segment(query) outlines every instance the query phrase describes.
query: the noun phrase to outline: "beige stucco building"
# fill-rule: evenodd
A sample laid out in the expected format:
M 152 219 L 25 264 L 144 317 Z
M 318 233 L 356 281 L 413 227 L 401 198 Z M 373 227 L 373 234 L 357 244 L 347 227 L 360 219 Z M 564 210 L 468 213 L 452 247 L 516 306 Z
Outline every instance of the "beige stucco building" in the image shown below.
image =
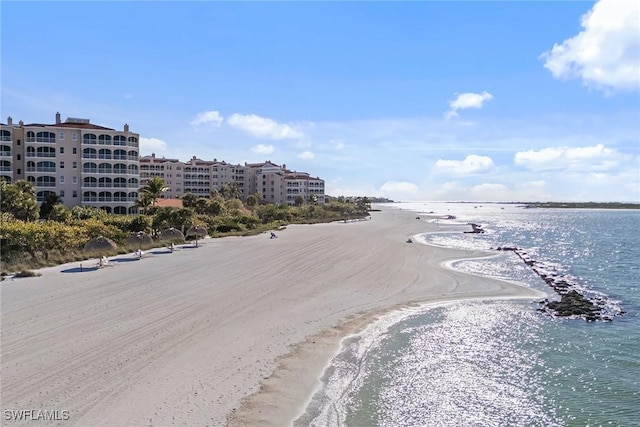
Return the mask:
M 306 172 L 294 172 L 287 169 L 285 165 L 278 165 L 270 161 L 259 163 L 232 164 L 215 159 L 211 161 L 202 160 L 194 156 L 185 163 L 177 159 L 169 159 L 152 154 L 140 158 L 140 175 L 141 185 L 145 184 L 148 179 L 154 176 L 160 176 L 167 184 L 168 190 L 163 194 L 163 198 L 180 198 L 189 193 L 202 197 L 209 198 L 212 190 L 221 190 L 223 183 L 235 183 L 240 191 L 240 196 L 244 201 L 250 195 L 258 194 L 263 203 L 294 204 L 296 196 L 301 196 L 305 202 L 314 200 L 320 203 L 325 203 L 324 181 L 317 177 L 312 177 Z
M 250 195 L 258 195 L 262 203 L 295 204 L 297 195 L 304 201 L 325 202 L 324 181 L 307 173 L 288 170 L 285 164 L 279 165 L 270 161 L 240 165 L 216 160 L 203 160 L 194 156 L 187 161 L 139 155 L 139 134 L 131 132 L 127 124 L 118 130 L 92 124 L 89 119 L 68 118 L 63 122 L 58 112 L 53 124 L 13 122 L 10 116 L 5 124 L 0 124 L 0 178 L 10 182 L 25 180 L 34 184 L 38 202 L 42 202 L 49 193 L 58 194 L 65 206 L 87 205 L 101 208 L 113 213 L 124 214 L 137 213 L 136 203 L 139 198 L 139 191 L 151 177 L 158 176 L 164 180 L 168 188 L 162 198 L 180 198 L 188 193 L 209 198 L 212 190 L 221 190 L 224 183 L 234 183 L 244 201 Z
M 67 118 L 63 123 L 58 112 L 54 124 L 22 123 L 14 124 L 10 116 L 0 127 L 0 176 L 10 182 L 25 180 L 34 184 L 38 203 L 50 193 L 58 194 L 65 206 L 86 205 L 98 207 L 110 212 L 122 214 L 138 212 L 134 205 L 138 199 L 139 179 L 139 135 L 130 131 L 126 123 L 121 131 L 92 124 L 89 119 Z

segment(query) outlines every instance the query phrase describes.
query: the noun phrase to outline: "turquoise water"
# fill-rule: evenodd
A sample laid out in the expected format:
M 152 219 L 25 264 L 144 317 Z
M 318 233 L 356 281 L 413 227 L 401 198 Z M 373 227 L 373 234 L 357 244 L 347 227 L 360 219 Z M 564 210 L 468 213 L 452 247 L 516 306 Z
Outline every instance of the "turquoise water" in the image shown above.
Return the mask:
M 640 247 L 640 211 L 527 209 L 513 205 L 483 205 L 432 203 L 396 205 L 404 209 L 455 216 L 461 231 L 417 236 L 417 240 L 428 244 L 489 250 L 501 246 L 516 246 L 525 249 L 530 256 L 575 281 L 588 293 L 605 299 L 612 313 L 619 313 L 612 322 L 589 323 L 579 319 L 556 319 L 537 312 L 538 302 L 509 300 L 466 302 L 398 312 L 388 316 L 362 333 L 344 340 L 342 349 L 324 373 L 321 387 L 296 425 L 407 426 L 640 426 Z M 459 261 L 452 266 L 463 271 L 518 281 L 523 285 L 550 292 L 544 283 L 512 253 L 495 252 L 499 255 L 491 259 Z M 462 234 L 468 222 L 481 224 L 486 234 Z

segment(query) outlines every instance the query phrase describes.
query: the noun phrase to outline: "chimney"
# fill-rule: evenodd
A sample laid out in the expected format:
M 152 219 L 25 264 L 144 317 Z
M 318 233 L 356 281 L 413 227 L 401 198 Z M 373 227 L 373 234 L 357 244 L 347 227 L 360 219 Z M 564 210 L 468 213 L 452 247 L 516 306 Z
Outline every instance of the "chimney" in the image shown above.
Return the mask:
M 129 132 L 129 126 L 130 125 L 126 124 L 124 126 L 124 132 Z
M 151 157 L 155 159 L 155 153 L 153 153 L 152 152 Z
M 61 117 L 59 112 L 57 112 L 55 116 L 56 124 L 61 124 Z
M 21 119 L 19 122 L 19 126 L 21 127 L 24 126 L 24 123 Z
M 12 118 L 10 115 L 7 119 L 7 125 L 10 126 L 12 125 Z

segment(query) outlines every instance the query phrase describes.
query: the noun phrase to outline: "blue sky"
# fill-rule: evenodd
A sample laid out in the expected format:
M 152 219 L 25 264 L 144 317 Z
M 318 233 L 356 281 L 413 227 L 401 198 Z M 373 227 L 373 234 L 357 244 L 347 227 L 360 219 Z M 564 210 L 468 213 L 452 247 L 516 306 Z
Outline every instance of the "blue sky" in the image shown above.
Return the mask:
M 239 163 L 269 160 L 325 179 L 327 194 L 387 196 L 396 200 L 559 201 L 640 201 L 640 1 L 602 0 L 595 2 L 57 2 L 1 2 L 2 120 L 51 123 L 55 116 L 90 118 L 92 123 L 120 129 L 125 122 L 141 135 L 141 153 L 187 160 L 193 156 Z

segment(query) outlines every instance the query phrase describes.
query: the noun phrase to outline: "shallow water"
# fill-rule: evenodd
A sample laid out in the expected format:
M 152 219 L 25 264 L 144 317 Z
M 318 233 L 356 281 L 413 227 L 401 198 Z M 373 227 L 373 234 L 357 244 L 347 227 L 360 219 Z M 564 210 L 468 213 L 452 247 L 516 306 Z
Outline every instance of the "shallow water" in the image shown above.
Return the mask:
M 438 245 L 488 250 L 500 246 L 517 246 L 560 273 L 572 278 L 588 292 L 607 298 L 612 309 L 626 312 L 609 323 L 553 318 L 537 312 L 538 302 L 526 301 L 462 302 L 434 307 L 393 313 L 360 334 L 344 340 L 342 350 L 323 374 L 322 385 L 297 425 L 398 426 L 456 425 L 491 426 L 631 426 L 640 425 L 640 296 L 637 291 L 640 275 L 638 239 L 640 211 L 525 209 L 512 205 L 486 205 L 478 207 L 466 204 L 423 203 L 399 205 L 404 209 L 454 215 L 459 223 L 478 222 L 487 231 L 483 234 L 441 233 L 419 236 L 418 240 Z M 453 263 L 455 269 L 506 279 L 549 292 L 545 284 L 512 253 L 505 252 L 486 260 L 466 260 Z

